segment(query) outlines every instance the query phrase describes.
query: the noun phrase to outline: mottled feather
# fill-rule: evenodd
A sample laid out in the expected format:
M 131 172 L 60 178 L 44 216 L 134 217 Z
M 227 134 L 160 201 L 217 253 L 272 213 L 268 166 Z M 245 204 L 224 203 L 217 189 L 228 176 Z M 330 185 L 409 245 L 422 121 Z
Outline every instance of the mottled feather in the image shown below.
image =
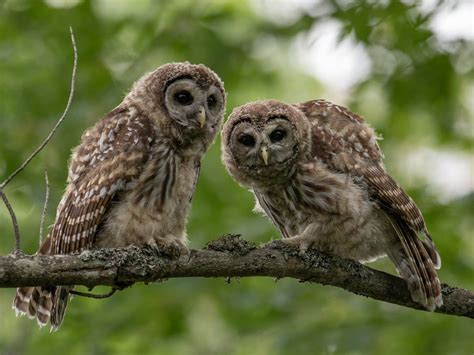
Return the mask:
M 148 245 L 177 254 L 187 251 L 185 227 L 187 214 L 198 177 L 200 160 L 213 141 L 222 121 L 225 105 L 225 93 L 222 83 L 216 74 L 203 65 L 194 65 L 187 63 L 172 63 L 161 67 L 138 80 L 121 104 L 83 134 L 81 144 L 74 150 L 70 161 L 67 188 L 57 209 L 57 217 L 48 237 L 37 253 L 42 254 L 63 254 L 78 253 L 90 248 L 124 247 L 131 244 Z M 41 326 L 50 321 L 53 330 L 57 330 L 63 321 L 72 286 L 52 286 L 50 287 L 19 288 L 13 303 L 16 312 L 36 319 Z M 191 104 L 179 102 L 176 95 L 185 92 L 193 98 Z
M 311 246 L 345 257 L 365 262 L 387 255 L 394 263 L 401 276 L 406 279 L 414 300 L 431 310 L 442 305 L 441 290 L 436 271 L 440 266 L 441 260 L 429 235 L 421 212 L 409 196 L 386 171 L 383 164 L 383 155 L 378 144 L 375 132 L 364 122 L 363 118 L 341 106 L 322 100 L 315 100 L 293 105 L 289 105 L 275 100 L 262 100 L 235 108 L 223 130 L 223 160 L 230 174 L 240 183 L 254 192 L 257 202 L 257 210 L 263 210 L 281 232 L 285 243 L 298 245 L 302 252 Z

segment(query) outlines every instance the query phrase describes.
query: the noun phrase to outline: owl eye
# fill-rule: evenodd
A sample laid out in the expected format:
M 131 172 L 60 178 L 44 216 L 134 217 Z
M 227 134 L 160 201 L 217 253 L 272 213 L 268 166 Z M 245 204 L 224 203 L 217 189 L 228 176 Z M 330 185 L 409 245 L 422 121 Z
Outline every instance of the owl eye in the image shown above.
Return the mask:
M 280 129 L 275 129 L 277 130 L 272 131 L 269 136 L 271 141 L 272 142 L 276 142 L 280 141 L 286 136 L 286 132 L 285 131 Z
M 191 105 L 194 99 L 190 92 L 185 90 L 181 90 L 174 94 L 174 100 L 180 104 L 184 106 Z
M 242 136 L 237 140 L 244 145 L 249 147 L 253 147 L 255 144 L 255 138 L 252 136 L 247 134 Z
M 216 105 L 217 101 L 214 95 L 210 95 L 207 99 L 207 102 L 208 108 L 213 109 Z

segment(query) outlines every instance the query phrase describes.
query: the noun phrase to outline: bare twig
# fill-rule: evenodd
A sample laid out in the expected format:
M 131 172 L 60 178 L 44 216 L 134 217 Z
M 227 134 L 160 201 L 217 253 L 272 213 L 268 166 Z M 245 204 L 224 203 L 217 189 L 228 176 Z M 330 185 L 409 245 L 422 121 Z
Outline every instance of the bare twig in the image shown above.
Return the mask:
M 77 49 L 74 35 L 72 27 L 70 27 L 70 33 L 74 56 L 74 60 L 71 81 L 70 91 L 67 103 L 63 113 L 53 128 L 45 139 L 21 165 L 0 184 L 0 195 L 10 214 L 15 234 L 15 254 L 20 253 L 20 235 L 16 215 L 8 199 L 3 191 L 7 184 L 27 166 L 31 161 L 46 145 L 51 139 L 57 129 L 64 120 L 69 110 L 73 99 L 77 67 Z M 41 233 L 39 238 L 42 239 Z
M 15 248 L 14 253 L 16 254 L 20 253 L 21 249 L 20 248 L 20 235 L 18 223 L 15 212 L 14 211 L 7 197 L 1 188 L 0 189 L 0 195 L 11 217 L 14 232 L 15 238 Z
M 171 258 L 165 255 L 159 255 L 150 248 L 129 247 L 122 249 L 108 249 L 92 250 L 79 255 L 0 257 L 0 287 L 44 286 L 53 285 L 83 285 L 89 287 L 100 285 L 116 286 L 140 282 L 155 282 L 170 278 L 206 277 L 211 278 L 219 277 L 226 278 L 257 276 L 265 276 L 279 279 L 288 277 L 303 281 L 335 286 L 356 294 L 418 310 L 426 311 L 423 307 L 413 301 L 405 281 L 398 277 L 370 268 L 355 261 L 342 259 L 309 249 L 304 257 L 299 256 L 299 250 L 286 247 L 258 247 L 236 236 L 226 236 L 211 242 L 205 250 L 191 250 L 189 255 L 184 255 L 179 258 Z M 434 311 L 438 313 L 474 318 L 474 292 L 443 284 L 442 289 L 444 305 Z
M 72 290 L 69 291 L 70 294 L 75 295 L 82 297 L 98 299 L 104 299 L 112 296 L 117 290 L 116 288 L 112 288 L 108 293 L 102 294 L 95 294 L 91 293 L 83 292 Z
M 41 246 L 43 242 L 43 230 L 46 212 L 47 212 L 47 208 L 49 199 L 49 180 L 48 175 L 47 168 L 44 169 L 45 179 L 46 190 L 45 193 L 45 200 L 42 212 L 40 224 L 39 237 L 39 245 L 41 248 Z
M 76 75 L 77 65 L 77 49 L 74 35 L 72 27 L 70 27 L 70 31 L 71 39 L 72 44 L 74 53 L 74 61 L 72 73 L 70 91 L 68 100 L 64 112 L 48 135 L 45 139 L 21 165 L 3 181 L 0 185 L 0 190 L 3 190 L 8 183 L 29 164 L 32 159 L 38 154 L 51 139 L 54 134 L 58 128 L 65 118 L 68 112 L 73 99 Z

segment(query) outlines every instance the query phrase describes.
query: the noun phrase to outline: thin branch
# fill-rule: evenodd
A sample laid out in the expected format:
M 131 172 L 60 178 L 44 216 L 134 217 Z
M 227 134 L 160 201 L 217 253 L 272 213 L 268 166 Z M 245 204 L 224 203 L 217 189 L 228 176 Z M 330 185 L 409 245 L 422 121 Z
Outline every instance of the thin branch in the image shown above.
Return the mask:
M 45 199 L 41 217 L 39 233 L 39 245 L 41 248 L 41 246 L 43 242 L 43 233 L 45 217 L 46 215 L 49 198 L 49 181 L 47 169 L 46 168 L 44 169 L 45 179 L 46 190 L 45 193 Z
M 53 128 L 45 139 L 21 165 L 0 184 L 0 195 L 10 214 L 13 226 L 15 237 L 15 254 L 20 253 L 20 235 L 16 215 L 8 199 L 3 191 L 7 184 L 25 168 L 31 161 L 46 145 L 51 139 L 54 134 L 67 115 L 73 99 L 77 67 L 77 49 L 74 35 L 72 27 L 70 27 L 70 34 L 74 55 L 74 59 L 69 97 L 63 113 Z M 40 233 L 40 241 L 42 238 L 41 231 Z
M 71 40 L 73 48 L 74 56 L 74 61 L 71 80 L 70 91 L 68 101 L 63 113 L 53 128 L 45 139 L 21 165 L 3 181 L 0 185 L 0 190 L 3 190 L 8 183 L 28 165 L 31 161 L 46 145 L 51 139 L 57 129 L 64 120 L 70 108 L 73 99 L 74 93 L 76 75 L 77 65 L 77 49 L 74 35 L 72 27 L 70 27 L 70 32 Z
M 7 197 L 1 188 L 0 189 L 0 195 L 6 207 L 10 214 L 14 232 L 15 240 L 15 247 L 14 254 L 19 254 L 21 250 L 20 247 L 20 235 L 18 223 L 15 212 L 14 211 Z
M 226 236 L 213 241 L 204 250 L 191 250 L 189 254 L 174 259 L 164 255 L 159 255 L 150 248 L 129 247 L 122 249 L 103 249 L 88 251 L 79 255 L 63 256 L 24 256 L 18 257 L 8 256 L 0 257 L 0 287 L 44 286 L 49 285 L 83 285 L 89 287 L 100 285 L 111 286 L 129 284 L 136 282 L 157 282 L 168 278 L 189 277 L 216 277 L 229 278 L 255 276 L 266 276 L 279 279 L 286 277 L 294 278 L 306 282 L 312 282 L 339 287 L 356 294 L 418 310 L 425 310 L 418 304 L 413 302 L 404 280 L 396 276 L 372 269 L 357 262 L 327 255 L 310 249 L 304 257 L 299 256 L 298 250 L 280 246 L 270 247 L 258 247 L 236 236 Z M 474 292 L 443 284 L 442 289 L 444 305 L 434 312 L 474 318 Z
M 83 292 L 72 290 L 69 291 L 70 294 L 75 295 L 82 297 L 97 299 L 103 299 L 111 297 L 117 290 L 116 288 L 112 288 L 108 293 L 104 294 L 95 294 L 91 293 Z

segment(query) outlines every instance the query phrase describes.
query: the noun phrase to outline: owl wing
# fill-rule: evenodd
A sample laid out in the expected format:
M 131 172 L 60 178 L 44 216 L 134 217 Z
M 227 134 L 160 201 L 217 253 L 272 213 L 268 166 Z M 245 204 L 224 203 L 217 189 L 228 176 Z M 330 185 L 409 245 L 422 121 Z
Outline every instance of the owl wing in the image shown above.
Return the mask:
M 323 100 L 314 100 L 296 106 L 306 114 L 312 126 L 314 155 L 328 166 L 332 170 L 355 176 L 355 180 L 362 178 L 364 183 L 368 186 L 373 198 L 386 210 L 402 219 L 412 230 L 425 234 L 430 239 L 422 214 L 414 202 L 386 171 L 383 165 L 383 154 L 380 150 L 375 132 L 364 122 L 363 118 L 349 111 L 341 106 L 335 105 Z
M 432 302 L 440 303 L 441 291 L 435 269 L 440 267 L 441 259 L 427 229 L 421 212 L 415 203 L 390 175 L 385 170 L 383 163 L 383 154 L 378 145 L 375 132 L 364 122 L 363 118 L 349 111 L 343 107 L 335 105 L 323 100 L 314 100 L 295 106 L 306 114 L 312 126 L 313 154 L 327 165 L 329 169 L 354 176 L 354 181 L 366 185 L 371 196 L 385 212 L 391 223 L 401 243 L 404 255 L 403 259 L 394 260 L 402 276 L 407 279 L 412 294 L 416 294 L 419 302 L 432 308 Z M 415 275 L 414 282 L 410 284 L 411 275 Z
M 75 149 L 70 165 L 67 189 L 58 208 L 57 217 L 50 235 L 50 254 L 64 254 L 78 252 L 91 247 L 97 230 L 102 222 L 111 203 L 120 191 L 124 191 L 136 179 L 140 172 L 140 168 L 148 158 L 151 143 L 153 139 L 153 127 L 148 119 L 136 111 L 131 111 L 125 108 L 118 108 L 110 113 L 94 127 L 83 135 L 83 143 Z

